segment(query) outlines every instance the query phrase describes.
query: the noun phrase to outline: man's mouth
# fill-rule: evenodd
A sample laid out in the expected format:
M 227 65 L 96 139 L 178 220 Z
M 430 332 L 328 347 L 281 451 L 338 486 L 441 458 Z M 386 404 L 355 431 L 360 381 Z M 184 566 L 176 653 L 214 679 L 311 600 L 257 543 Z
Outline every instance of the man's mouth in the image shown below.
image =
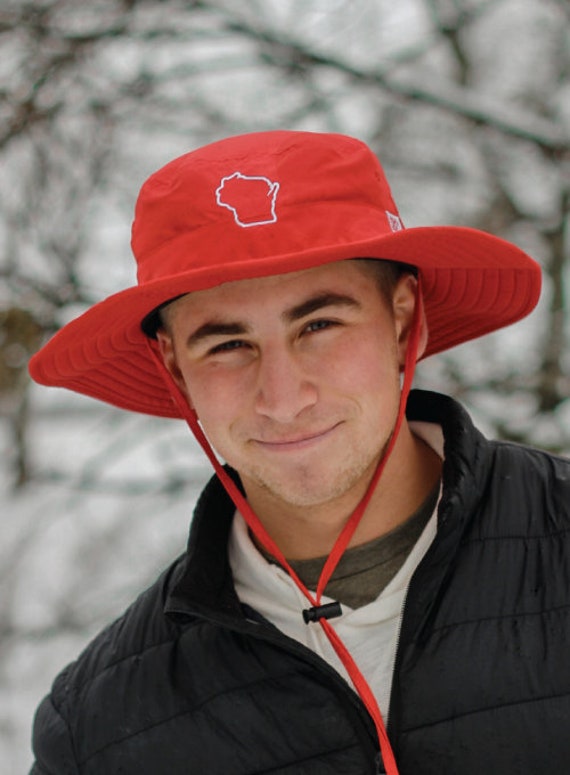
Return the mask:
M 262 439 L 254 439 L 254 442 L 261 447 L 269 451 L 283 452 L 299 450 L 307 448 L 324 440 L 331 436 L 334 432 L 342 423 L 338 422 L 331 426 L 322 430 L 297 433 L 291 436 Z

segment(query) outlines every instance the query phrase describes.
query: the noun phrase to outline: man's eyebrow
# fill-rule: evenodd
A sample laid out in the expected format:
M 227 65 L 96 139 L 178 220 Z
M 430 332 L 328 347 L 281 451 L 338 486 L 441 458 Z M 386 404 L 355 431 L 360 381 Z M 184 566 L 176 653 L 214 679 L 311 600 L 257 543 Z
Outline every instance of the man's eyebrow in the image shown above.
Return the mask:
M 352 296 L 335 292 L 323 292 L 311 297 L 287 310 L 283 313 L 282 318 L 287 322 L 294 322 L 321 309 L 332 306 L 338 306 L 360 308 L 361 306 L 360 302 Z
M 284 311 L 281 317 L 285 322 L 292 323 L 325 307 L 338 306 L 360 308 L 360 303 L 351 296 L 334 292 L 321 292 Z M 246 334 L 251 330 L 246 323 L 236 321 L 232 322 L 220 320 L 209 320 L 190 334 L 186 341 L 188 347 L 194 346 L 208 338 L 222 336 L 238 336 Z
M 188 336 L 186 343 L 187 347 L 191 347 L 210 337 L 223 336 L 229 336 L 242 335 L 248 333 L 248 327 L 244 324 L 237 322 L 226 322 L 213 320 L 207 322 L 199 327 Z

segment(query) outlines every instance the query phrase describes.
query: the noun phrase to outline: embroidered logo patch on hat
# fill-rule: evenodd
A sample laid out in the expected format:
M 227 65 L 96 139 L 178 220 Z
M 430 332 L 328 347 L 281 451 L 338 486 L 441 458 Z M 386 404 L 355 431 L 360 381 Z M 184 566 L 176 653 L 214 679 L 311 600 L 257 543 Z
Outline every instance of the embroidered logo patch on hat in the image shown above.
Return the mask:
M 400 231 L 404 228 L 401 220 L 399 216 L 387 210 L 385 211 L 391 231 L 394 232 Z
M 216 198 L 217 204 L 230 210 L 237 225 L 241 227 L 249 227 L 273 223 L 277 221 L 277 217 L 275 209 L 277 196 L 279 189 L 279 183 L 262 176 L 248 176 L 235 171 L 232 175 L 224 177 L 216 191 Z

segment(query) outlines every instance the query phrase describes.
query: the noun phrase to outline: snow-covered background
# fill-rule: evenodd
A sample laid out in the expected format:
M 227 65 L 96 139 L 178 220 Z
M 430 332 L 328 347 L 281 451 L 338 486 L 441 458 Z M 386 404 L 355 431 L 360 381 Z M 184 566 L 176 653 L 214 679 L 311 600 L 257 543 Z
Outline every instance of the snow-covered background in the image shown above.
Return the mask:
M 27 384 L 25 361 L 41 340 L 94 301 L 135 281 L 128 239 L 134 199 L 143 180 L 161 164 L 194 147 L 232 133 L 279 127 L 347 132 L 368 141 L 381 156 L 406 225 L 460 223 L 494 231 L 527 249 L 542 263 L 546 287 L 538 310 L 521 324 L 422 364 L 417 384 L 450 392 L 465 402 L 485 432 L 539 445 L 567 454 L 570 450 L 570 361 L 568 212 L 570 196 L 570 6 L 566 0 L 164 0 L 92 0 L 1 0 L 0 5 L 0 703 L 0 773 L 25 773 L 32 762 L 29 741 L 33 711 L 58 670 L 78 653 L 96 631 L 116 615 L 183 549 L 195 497 L 210 472 L 184 424 L 131 415 L 80 397 Z

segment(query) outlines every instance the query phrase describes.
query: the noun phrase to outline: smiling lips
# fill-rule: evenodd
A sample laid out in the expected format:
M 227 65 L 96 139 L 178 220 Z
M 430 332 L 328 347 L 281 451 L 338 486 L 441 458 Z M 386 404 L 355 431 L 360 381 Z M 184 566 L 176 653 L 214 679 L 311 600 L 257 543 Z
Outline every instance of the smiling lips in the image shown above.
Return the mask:
M 334 432 L 341 424 L 340 422 L 322 431 L 313 432 L 293 438 L 289 438 L 274 440 L 254 439 L 255 443 L 267 450 L 274 451 L 288 451 L 299 450 L 309 446 L 326 438 Z

